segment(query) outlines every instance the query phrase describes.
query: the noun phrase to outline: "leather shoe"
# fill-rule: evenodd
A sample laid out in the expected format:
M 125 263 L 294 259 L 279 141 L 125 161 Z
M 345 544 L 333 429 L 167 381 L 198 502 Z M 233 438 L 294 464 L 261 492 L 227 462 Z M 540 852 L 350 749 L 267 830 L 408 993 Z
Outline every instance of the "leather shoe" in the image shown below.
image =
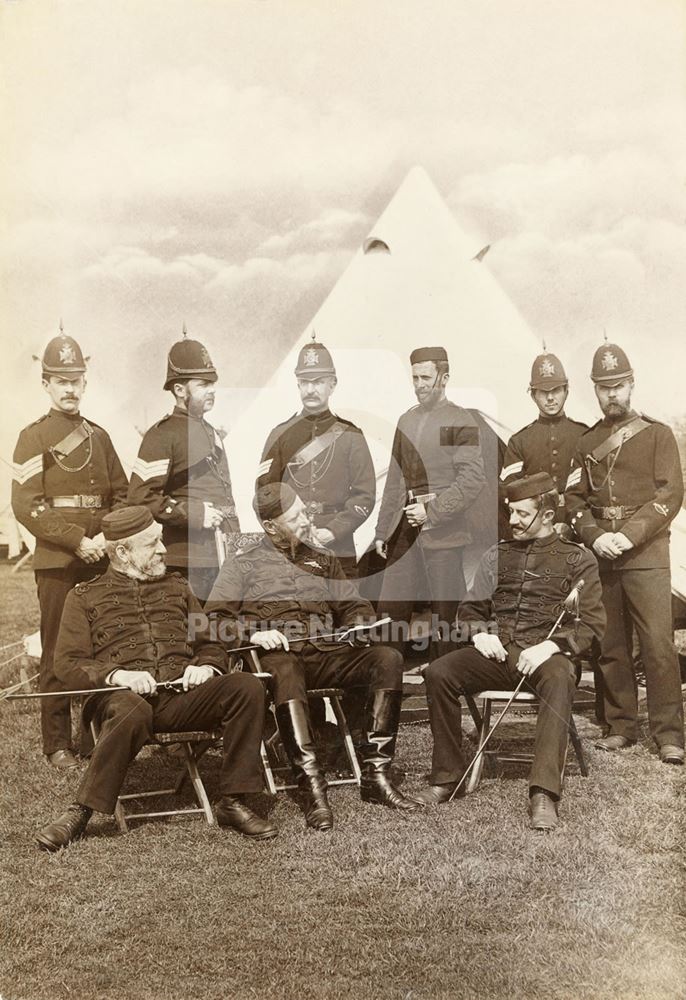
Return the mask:
M 85 830 L 92 813 L 92 809 L 79 803 L 72 803 L 61 816 L 52 823 L 42 829 L 36 836 L 36 841 L 40 849 L 55 852 L 66 847 L 73 841 L 81 837 Z
M 216 817 L 219 825 L 230 827 L 247 837 L 256 840 L 270 839 L 277 836 L 277 828 L 267 820 L 261 818 L 236 797 L 224 796 L 216 805 Z
M 413 799 L 426 806 L 436 805 L 440 805 L 449 801 L 455 787 L 457 783 L 450 783 L 448 784 L 428 785 L 420 791 L 412 795 Z M 461 797 L 463 793 L 463 789 L 461 789 L 457 796 Z
M 79 767 L 79 763 L 70 748 L 65 749 L 60 749 L 46 756 L 48 763 L 59 769 L 67 770 Z
M 683 765 L 685 753 L 683 748 L 679 746 L 670 744 L 663 744 L 660 748 L 660 756 L 661 762 L 676 765 Z
M 557 804 L 546 792 L 540 791 L 531 795 L 529 802 L 530 824 L 531 829 L 537 830 L 548 831 L 553 829 L 558 825 Z
M 609 735 L 595 742 L 594 746 L 599 749 L 609 752 L 615 752 L 635 745 L 636 741 L 620 735 Z

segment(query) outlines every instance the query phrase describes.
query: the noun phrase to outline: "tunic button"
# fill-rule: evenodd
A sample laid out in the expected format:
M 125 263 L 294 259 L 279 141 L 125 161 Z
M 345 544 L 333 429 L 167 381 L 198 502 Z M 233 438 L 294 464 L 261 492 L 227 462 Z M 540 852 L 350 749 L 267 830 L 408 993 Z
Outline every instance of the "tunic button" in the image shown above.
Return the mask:
M 558 454 L 558 450 L 557 449 L 553 449 L 552 455 L 556 455 Z
M 552 462 L 552 468 L 555 469 L 557 468 L 557 464 L 556 462 Z

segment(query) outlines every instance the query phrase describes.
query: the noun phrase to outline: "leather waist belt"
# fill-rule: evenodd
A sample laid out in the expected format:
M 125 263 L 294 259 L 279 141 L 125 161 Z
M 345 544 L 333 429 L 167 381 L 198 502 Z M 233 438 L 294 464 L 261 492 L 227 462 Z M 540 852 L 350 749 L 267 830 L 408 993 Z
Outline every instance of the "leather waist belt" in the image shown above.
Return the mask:
M 336 505 L 330 504 L 325 504 L 321 502 L 311 501 L 305 505 L 307 513 L 311 515 L 331 514 L 338 513 L 346 508 Z
M 60 496 L 47 499 L 50 506 L 56 508 L 101 508 L 103 505 L 103 497 L 99 495 L 75 495 L 71 496 Z
M 620 506 L 596 507 L 591 505 L 591 513 L 596 517 L 607 520 L 617 520 L 629 518 L 635 514 L 640 508 L 637 506 L 628 506 L 618 505 Z

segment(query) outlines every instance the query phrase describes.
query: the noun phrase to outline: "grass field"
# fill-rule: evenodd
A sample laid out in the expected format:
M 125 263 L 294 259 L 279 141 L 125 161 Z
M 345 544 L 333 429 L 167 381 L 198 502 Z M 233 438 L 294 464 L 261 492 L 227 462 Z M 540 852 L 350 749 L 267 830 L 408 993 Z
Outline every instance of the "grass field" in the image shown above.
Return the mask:
M 277 841 L 256 844 L 196 821 L 148 822 L 121 836 L 110 818 L 97 816 L 86 839 L 54 857 L 37 851 L 33 833 L 69 801 L 79 778 L 57 776 L 41 759 L 37 710 L 33 704 L 0 702 L 2 787 L 0 792 L 1 912 L 0 997 L 4 1000 L 248 1000 L 343 1000 L 450 1000 L 533 998 L 555 1000 L 669 1000 L 686 996 L 686 918 L 685 895 L 686 773 L 660 764 L 648 740 L 615 758 L 592 749 L 590 739 L 598 732 L 587 718 L 578 718 L 592 772 L 585 780 L 570 766 L 558 830 L 547 836 L 529 831 L 525 813 L 526 784 L 523 775 L 485 780 L 478 792 L 457 804 L 407 818 L 361 802 L 353 789 L 331 791 L 337 826 L 330 835 L 306 831 L 297 804 L 286 796 L 258 799 L 281 828 Z M 10 574 L 2 566 L 0 580 L 4 609 L 0 646 L 38 627 L 31 573 Z M 426 724 L 402 728 L 397 762 L 406 772 L 405 789 L 422 786 L 432 743 Z M 210 795 L 216 788 L 218 756 L 208 755 L 203 770 Z M 169 768 L 174 762 L 158 755 L 145 757 L 132 771 Z M 0 687 L 16 677 L 12 666 L 0 674 Z

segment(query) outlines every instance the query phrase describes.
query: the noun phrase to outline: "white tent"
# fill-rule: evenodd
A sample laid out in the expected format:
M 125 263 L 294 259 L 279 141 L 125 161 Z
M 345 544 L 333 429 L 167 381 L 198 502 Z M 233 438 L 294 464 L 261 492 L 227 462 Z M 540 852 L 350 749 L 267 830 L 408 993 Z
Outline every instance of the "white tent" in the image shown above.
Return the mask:
M 409 371 L 409 352 L 417 346 L 437 344 L 445 346 L 451 359 L 450 397 L 460 404 L 482 410 L 504 437 L 535 416 L 526 392 L 532 358 L 542 347 L 486 266 L 476 257 L 483 244 L 466 236 L 423 169 L 412 169 L 306 330 L 302 331 L 265 389 L 247 394 L 228 390 L 218 395 L 215 420 L 231 424 L 230 413 L 240 413 L 226 440 L 241 525 L 246 531 L 257 527 L 251 507 L 255 476 L 263 444 L 271 428 L 300 408 L 294 373 L 298 349 L 314 332 L 333 353 L 339 381 L 332 403 L 333 410 L 357 423 L 365 432 L 380 480 L 387 467 L 394 426 L 400 413 L 415 403 Z M 368 545 L 376 520 L 374 514 L 358 533 L 358 549 Z

